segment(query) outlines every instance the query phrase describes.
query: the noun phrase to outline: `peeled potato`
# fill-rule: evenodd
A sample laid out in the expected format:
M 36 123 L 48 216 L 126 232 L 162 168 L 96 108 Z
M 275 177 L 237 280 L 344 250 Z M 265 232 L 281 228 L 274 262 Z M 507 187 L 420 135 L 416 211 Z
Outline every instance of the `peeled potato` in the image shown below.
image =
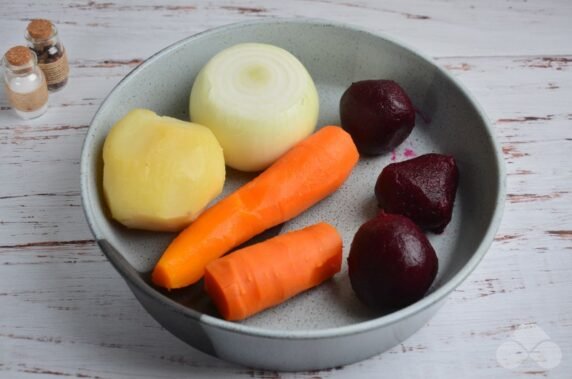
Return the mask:
M 212 132 L 204 126 L 167 117 L 162 117 L 149 110 L 135 108 L 113 126 L 105 141 L 103 149 L 103 187 L 105 197 L 113 218 L 127 227 L 158 231 L 178 231 L 192 222 L 217 195 L 221 193 L 225 178 L 225 165 L 222 149 Z
M 318 119 L 319 109 L 319 101 L 317 89 L 309 73 L 301 62 L 289 52 L 276 46 L 257 43 L 243 43 L 223 50 L 217 54 L 202 68 L 193 85 L 189 103 L 191 120 L 211 129 L 223 148 L 226 164 L 231 167 L 243 171 L 259 171 L 265 169 L 287 151 L 314 131 Z

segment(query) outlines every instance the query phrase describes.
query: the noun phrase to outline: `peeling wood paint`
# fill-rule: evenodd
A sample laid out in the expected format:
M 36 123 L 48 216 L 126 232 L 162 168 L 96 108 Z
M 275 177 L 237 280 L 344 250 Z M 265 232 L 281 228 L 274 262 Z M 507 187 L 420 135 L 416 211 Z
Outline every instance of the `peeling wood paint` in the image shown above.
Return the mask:
M 549 235 L 558 237 L 564 239 L 572 239 L 572 230 L 548 230 L 545 232 Z
M 310 2 L 319 3 L 323 3 L 330 4 L 333 6 L 340 6 L 352 8 L 356 8 L 371 11 L 392 14 L 396 14 L 404 17 L 411 20 L 429 20 L 432 18 L 430 16 L 414 13 L 398 11 L 387 8 L 381 8 L 374 6 L 364 4 L 348 2 L 343 2 L 341 3 L 333 1 L 327 0 L 314 0 Z
M 70 377 L 90 379 L 105 379 L 100 376 L 94 376 L 77 372 L 76 373 L 72 373 L 54 370 L 46 369 L 38 367 L 31 367 L 24 365 L 18 365 L 17 372 L 34 374 L 38 374 L 54 376 L 63 377 Z
M 507 194 L 507 200 L 512 203 L 522 203 L 543 201 L 547 201 L 559 198 L 563 195 L 568 193 L 566 192 L 555 192 L 548 194 L 537 194 L 531 193 L 513 194 L 511 193 Z
M 496 241 L 502 242 L 506 242 L 523 237 L 523 235 L 519 234 L 505 234 L 503 235 L 498 235 L 493 239 Z
M 258 14 L 265 13 L 268 11 L 266 8 L 258 7 L 235 6 L 234 6 L 221 6 L 220 8 L 224 10 L 235 11 L 241 14 Z
M 530 170 L 520 169 L 518 170 L 517 170 L 507 173 L 507 175 L 531 175 L 535 174 L 534 172 Z
M 70 241 L 51 241 L 35 242 L 31 242 L 23 244 L 7 245 L 0 245 L 0 249 L 17 249 L 33 247 L 57 247 L 69 245 L 78 245 L 95 244 L 95 240 L 72 240 Z
M 454 71 L 468 71 L 472 69 L 472 67 L 470 64 L 463 62 L 462 63 L 456 64 L 445 64 L 444 66 L 447 70 Z
M 529 122 L 542 121 L 546 121 L 550 120 L 555 116 L 553 115 L 547 115 L 545 116 L 525 116 L 513 118 L 502 118 L 497 120 L 497 123 L 518 123 Z
M 572 65 L 572 57 L 560 56 L 549 56 L 545 57 L 538 57 L 527 59 L 520 60 L 521 63 L 527 67 L 534 68 L 550 69 L 554 69 L 560 71 L 566 69 Z
M 505 155 L 511 158 L 520 158 L 525 157 L 530 155 L 517 149 L 514 145 L 508 145 L 508 144 L 502 146 L 502 150 Z
M 125 66 L 123 65 L 130 66 L 136 66 L 140 64 L 143 60 L 139 58 L 132 58 L 134 59 L 122 60 L 112 60 L 110 59 L 104 60 L 100 63 L 97 64 L 93 67 L 110 67 Z

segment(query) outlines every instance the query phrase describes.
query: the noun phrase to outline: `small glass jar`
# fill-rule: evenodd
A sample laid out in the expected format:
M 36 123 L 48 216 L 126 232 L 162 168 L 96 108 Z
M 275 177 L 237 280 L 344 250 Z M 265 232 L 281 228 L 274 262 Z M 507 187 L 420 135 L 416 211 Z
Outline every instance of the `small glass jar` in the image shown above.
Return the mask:
M 69 70 L 69 66 L 65 49 L 60 40 L 57 29 L 53 23 L 48 20 L 42 19 L 34 19 L 28 24 L 26 38 L 28 42 L 28 46 L 36 53 L 39 66 L 45 74 L 49 91 L 56 91 L 64 87 L 68 80 Z
M 48 105 L 48 94 L 47 83 L 44 75 L 42 71 L 38 66 L 36 56 L 33 51 L 24 46 L 15 46 L 7 51 L 2 60 L 5 93 L 11 106 L 18 115 L 24 119 L 30 119 L 38 117 L 45 113 Z

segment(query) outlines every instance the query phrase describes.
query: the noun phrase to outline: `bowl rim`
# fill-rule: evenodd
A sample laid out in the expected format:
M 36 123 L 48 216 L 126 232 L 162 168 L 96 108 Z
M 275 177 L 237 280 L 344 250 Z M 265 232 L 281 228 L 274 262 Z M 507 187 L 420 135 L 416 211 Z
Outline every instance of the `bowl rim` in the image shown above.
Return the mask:
M 389 325 L 411 317 L 443 300 L 468 277 L 485 255 L 494 239 L 502 218 L 506 193 L 506 179 L 505 166 L 499 143 L 494 136 L 494 131 L 484 111 L 469 91 L 448 72 L 423 53 L 394 37 L 344 23 L 316 18 L 271 18 L 267 19 L 244 21 L 215 27 L 184 38 L 156 52 L 135 68 L 119 81 L 103 100 L 92 118 L 82 146 L 80 170 L 82 208 L 91 231 L 107 258 L 128 283 L 134 285 L 146 295 L 160 302 L 165 306 L 204 325 L 229 332 L 274 339 L 316 339 L 331 338 L 362 333 Z M 142 279 L 122 255 L 111 245 L 101 242 L 106 240 L 97 225 L 97 217 L 93 214 L 91 196 L 89 189 L 89 152 L 87 147 L 92 138 L 91 130 L 101 110 L 111 95 L 119 88 L 123 86 L 137 73 L 146 66 L 183 45 L 202 38 L 208 38 L 221 32 L 269 24 L 291 24 L 312 25 L 320 27 L 327 27 L 362 33 L 372 37 L 383 39 L 397 47 L 402 48 L 433 66 L 441 74 L 464 94 L 469 102 L 476 110 L 485 128 L 485 133 L 494 149 L 494 156 L 499 175 L 496 188 L 495 207 L 485 234 L 472 256 L 457 273 L 439 288 L 418 301 L 406 307 L 374 319 L 343 326 L 312 330 L 274 330 L 227 321 L 184 306 L 164 295 Z

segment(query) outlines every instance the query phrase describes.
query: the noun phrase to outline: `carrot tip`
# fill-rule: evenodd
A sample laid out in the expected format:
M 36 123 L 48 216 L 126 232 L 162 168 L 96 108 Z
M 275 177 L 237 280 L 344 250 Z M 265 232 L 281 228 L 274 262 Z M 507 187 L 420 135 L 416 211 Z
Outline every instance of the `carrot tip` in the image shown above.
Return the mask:
M 157 264 L 152 273 L 152 281 L 155 285 L 160 286 L 164 288 L 170 289 L 174 287 L 171 285 L 171 281 L 169 277 L 169 270 L 168 270 L 162 265 Z

